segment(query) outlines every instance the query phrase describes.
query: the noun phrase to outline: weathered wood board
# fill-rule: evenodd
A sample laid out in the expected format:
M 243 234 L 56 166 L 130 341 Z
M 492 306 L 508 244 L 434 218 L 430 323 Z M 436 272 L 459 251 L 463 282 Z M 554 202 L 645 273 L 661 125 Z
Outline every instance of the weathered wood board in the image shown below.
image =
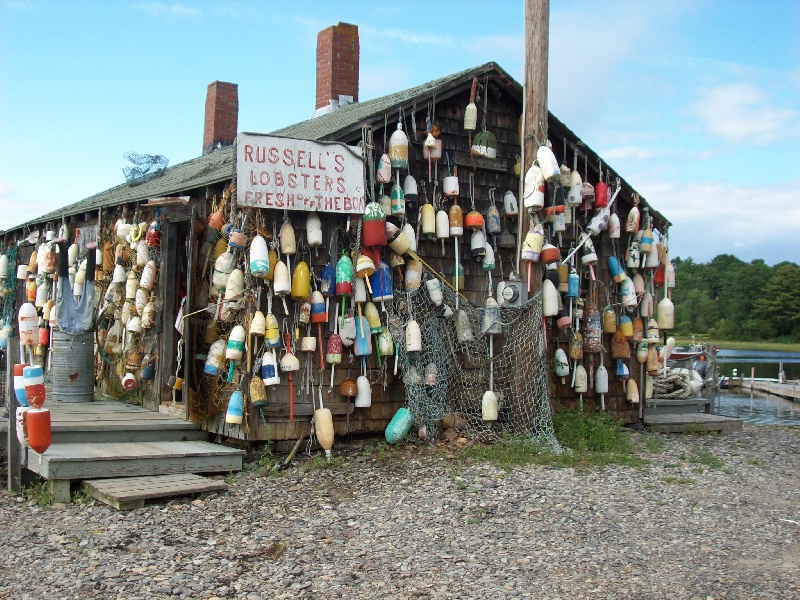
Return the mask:
M 87 480 L 82 483 L 82 489 L 90 496 L 120 510 L 127 510 L 143 507 L 145 500 L 150 499 L 195 494 L 201 494 L 228 489 L 224 482 L 192 474 L 166 475 Z

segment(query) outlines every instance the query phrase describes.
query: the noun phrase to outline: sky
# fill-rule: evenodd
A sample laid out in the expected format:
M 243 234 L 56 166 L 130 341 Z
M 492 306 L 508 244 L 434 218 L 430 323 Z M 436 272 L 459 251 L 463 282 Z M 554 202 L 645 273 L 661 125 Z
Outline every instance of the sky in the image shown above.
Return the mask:
M 359 25 L 361 49 L 360 100 L 368 100 L 493 60 L 522 83 L 524 70 L 524 0 L 481 0 L 386 3 L 374 0 L 274 2 L 113 0 L 0 0 L 0 231 L 124 182 L 125 152 L 165 155 L 173 165 L 201 154 L 206 86 L 215 79 L 239 84 L 239 131 L 268 132 L 312 117 L 315 99 L 315 49 L 317 32 L 340 21 Z M 732 254 L 748 262 L 761 258 L 771 265 L 787 260 L 800 264 L 800 3 L 795 0 L 552 0 L 550 10 L 548 108 L 673 223 L 669 237 L 670 255 L 706 263 L 719 254 Z

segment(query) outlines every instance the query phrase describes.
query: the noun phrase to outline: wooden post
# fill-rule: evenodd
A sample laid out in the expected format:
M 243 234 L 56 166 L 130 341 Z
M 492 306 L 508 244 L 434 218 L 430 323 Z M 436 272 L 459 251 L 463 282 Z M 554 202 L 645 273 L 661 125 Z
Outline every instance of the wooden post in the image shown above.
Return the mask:
M 538 147 L 537 140 L 545 140 L 548 124 L 547 96 L 548 88 L 549 4 L 549 0 L 525 0 L 525 55 L 522 148 L 521 173 L 522 177 L 535 159 Z M 546 348 L 534 348 L 534 356 L 520 359 L 514 377 L 516 390 L 523 390 L 532 381 L 535 369 L 546 369 Z M 523 407 L 523 402 L 529 403 L 531 398 L 514 398 L 513 415 L 518 434 L 530 432 L 536 415 Z M 520 258 L 522 242 L 529 226 L 527 211 L 523 206 L 523 198 L 520 192 L 519 225 L 517 242 L 517 272 L 525 279 Z M 541 264 L 537 263 L 532 267 L 530 295 L 535 295 L 540 292 L 542 285 L 542 275 Z M 549 395 L 549 384 L 545 390 L 536 390 L 535 393 Z M 539 321 L 537 328 L 545 326 Z
M 18 405 L 14 388 L 14 365 L 19 361 L 19 349 L 18 338 L 8 337 L 6 361 L 7 366 L 6 373 L 6 387 L 8 411 L 8 427 L 7 436 L 8 480 L 7 484 L 9 492 L 20 493 L 22 486 L 22 449 L 16 434 L 16 413 Z

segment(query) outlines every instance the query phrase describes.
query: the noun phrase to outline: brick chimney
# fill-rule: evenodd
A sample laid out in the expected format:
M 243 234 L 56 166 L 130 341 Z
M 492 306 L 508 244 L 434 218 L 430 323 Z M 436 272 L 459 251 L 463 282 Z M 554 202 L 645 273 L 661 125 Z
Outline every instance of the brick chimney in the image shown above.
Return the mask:
M 205 107 L 205 112 L 203 146 L 203 155 L 208 154 L 219 148 L 232 145 L 237 134 L 238 122 L 238 84 L 215 81 L 208 85 Z
M 356 25 L 339 22 L 337 25 L 326 28 L 318 33 L 316 61 L 316 110 L 329 105 L 331 100 L 335 100 L 338 106 L 340 96 L 350 96 L 354 102 L 358 102 L 359 76 L 359 57 L 360 51 L 358 29 Z

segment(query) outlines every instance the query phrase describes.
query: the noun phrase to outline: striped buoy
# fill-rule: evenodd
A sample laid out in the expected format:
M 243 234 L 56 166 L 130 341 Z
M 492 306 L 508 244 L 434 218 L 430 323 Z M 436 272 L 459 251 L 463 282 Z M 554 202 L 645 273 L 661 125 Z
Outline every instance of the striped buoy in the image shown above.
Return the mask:
M 24 367 L 23 372 L 24 389 L 28 404 L 33 408 L 40 409 L 44 403 L 45 399 L 45 388 L 42 367 L 38 365 Z
M 25 368 L 29 366 L 28 364 L 16 364 L 14 367 L 14 390 L 17 402 L 19 406 L 25 407 L 29 406 L 26 395 L 25 390 L 24 378 L 23 374 Z

